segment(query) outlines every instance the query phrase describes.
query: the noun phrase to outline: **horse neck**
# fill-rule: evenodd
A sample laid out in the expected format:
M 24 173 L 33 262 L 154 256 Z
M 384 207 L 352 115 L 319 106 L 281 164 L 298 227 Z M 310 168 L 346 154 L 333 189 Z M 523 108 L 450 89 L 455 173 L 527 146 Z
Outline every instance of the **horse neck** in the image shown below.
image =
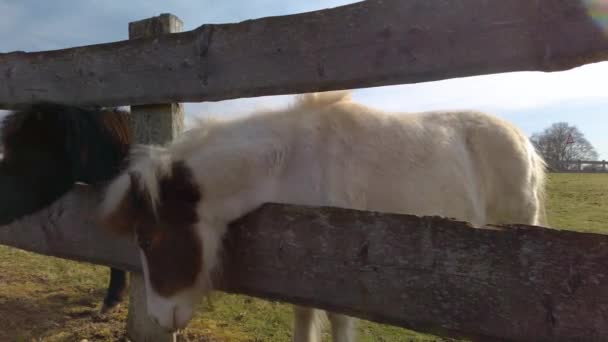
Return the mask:
M 219 263 L 221 244 L 229 223 L 260 207 L 263 203 L 270 202 L 276 197 L 278 176 L 273 167 L 272 158 L 268 159 L 268 154 L 273 150 L 259 144 L 243 144 L 238 146 L 220 147 L 214 150 L 209 146 L 197 150 L 196 155 L 188 161 L 201 188 L 202 199 L 198 208 L 199 221 L 198 230 L 201 235 L 204 262 L 206 271 L 201 274 L 205 280 Z
M 239 143 L 232 146 L 208 147 L 196 157 L 191 159 L 190 164 L 202 188 L 203 198 L 201 205 L 201 214 L 206 216 L 209 221 L 221 224 L 226 224 L 256 209 L 266 202 L 271 202 L 277 199 L 277 192 L 286 152 L 278 141 L 268 142 Z

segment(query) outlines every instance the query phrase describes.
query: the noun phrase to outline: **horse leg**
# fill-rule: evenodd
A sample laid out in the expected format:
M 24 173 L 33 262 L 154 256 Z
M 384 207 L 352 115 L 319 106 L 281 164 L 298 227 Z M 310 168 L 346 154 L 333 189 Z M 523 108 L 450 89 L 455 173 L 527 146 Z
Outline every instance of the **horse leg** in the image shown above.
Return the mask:
M 102 315 L 110 311 L 118 305 L 123 299 L 124 295 L 126 291 L 126 273 L 125 271 L 113 268 L 110 268 L 110 278 L 109 283 L 106 294 L 101 311 Z
M 303 307 L 295 305 L 293 306 L 294 312 L 294 319 L 293 342 L 320 342 L 321 340 L 320 311 L 313 308 Z
M 332 340 L 335 342 L 355 342 L 355 330 L 354 328 L 355 318 L 340 314 L 330 312 L 326 312 L 331 323 L 332 333 Z

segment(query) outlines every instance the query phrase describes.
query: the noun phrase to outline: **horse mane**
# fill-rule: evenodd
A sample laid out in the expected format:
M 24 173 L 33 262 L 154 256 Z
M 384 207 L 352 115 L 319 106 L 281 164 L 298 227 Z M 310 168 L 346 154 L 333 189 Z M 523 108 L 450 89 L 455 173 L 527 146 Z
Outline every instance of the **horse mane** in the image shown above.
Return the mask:
M 316 93 L 308 93 L 296 95 L 295 108 L 316 108 L 328 106 L 339 102 L 346 101 L 351 101 L 352 98 L 350 90 L 338 90 L 336 91 L 331 91 Z
M 122 174 L 116 178 L 106 187 L 104 197 L 100 204 L 99 218 L 103 226 L 116 234 L 128 234 L 133 228 L 138 211 L 143 211 L 156 219 L 160 218 L 161 214 L 167 207 L 167 200 L 172 201 L 178 200 L 180 209 L 185 209 L 181 204 L 184 200 L 187 202 L 198 201 L 200 195 L 197 188 L 193 190 L 189 180 L 183 178 L 185 168 L 183 162 L 172 158 L 168 149 L 159 146 L 144 145 L 134 147 L 129 158 L 130 164 Z M 180 196 L 175 197 L 174 192 L 180 192 Z
M 4 149 L 4 156 L 0 163 L 0 191 L 3 195 L 0 201 L 0 225 L 8 223 L 23 216 L 31 214 L 49 205 L 70 190 L 76 181 L 96 185 L 108 182 L 122 170 L 131 145 L 131 136 L 129 130 L 128 112 L 112 108 L 89 108 L 45 102 L 37 102 L 25 108 L 11 113 L 5 117 L 0 128 L 1 139 Z
M 140 145 L 133 148 L 129 158 L 130 163 L 123 174 L 121 175 L 107 187 L 101 209 L 103 215 L 112 211 L 119 205 L 129 190 L 134 186 L 144 196 L 151 207 L 150 209 L 155 212 L 160 200 L 159 180 L 163 178 L 171 176 L 172 169 L 171 160 L 168 152 L 164 147 Z M 138 184 L 131 184 L 134 180 Z
M 309 93 L 297 95 L 294 102 L 289 108 L 276 111 L 255 111 L 246 117 L 233 119 L 208 118 L 195 120 L 195 126 L 182 134 L 166 146 L 137 146 L 133 148 L 129 160 L 129 165 L 125 171 L 107 186 L 103 200 L 100 206 L 100 216 L 109 229 L 117 233 L 127 233 L 132 228 L 128 204 L 129 198 L 135 191 L 137 199 L 143 199 L 151 212 L 156 215 L 162 197 L 159 187 L 160 181 L 165 178 L 171 178 L 173 163 L 186 158 L 192 153 L 195 153 L 209 136 L 225 127 L 235 125 L 251 126 L 253 121 L 259 120 L 265 115 L 288 115 L 294 112 L 312 110 L 328 106 L 344 101 L 350 101 L 350 91 L 332 91 L 320 93 Z

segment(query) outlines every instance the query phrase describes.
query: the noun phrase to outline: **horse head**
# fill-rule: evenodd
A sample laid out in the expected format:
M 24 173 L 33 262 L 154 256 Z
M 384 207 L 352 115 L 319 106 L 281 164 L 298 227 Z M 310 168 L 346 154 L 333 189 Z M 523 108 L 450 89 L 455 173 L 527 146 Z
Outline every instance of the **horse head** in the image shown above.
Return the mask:
M 171 330 L 185 327 L 192 317 L 195 303 L 205 294 L 204 290 L 209 288 L 207 272 L 203 272 L 203 243 L 201 235 L 198 210 L 202 197 L 202 191 L 194 179 L 191 169 L 182 161 L 173 161 L 160 149 L 148 148 L 147 153 L 110 184 L 102 205 L 102 225 L 113 231 L 134 237 L 137 242 L 146 285 L 146 295 L 149 314 L 164 328 Z

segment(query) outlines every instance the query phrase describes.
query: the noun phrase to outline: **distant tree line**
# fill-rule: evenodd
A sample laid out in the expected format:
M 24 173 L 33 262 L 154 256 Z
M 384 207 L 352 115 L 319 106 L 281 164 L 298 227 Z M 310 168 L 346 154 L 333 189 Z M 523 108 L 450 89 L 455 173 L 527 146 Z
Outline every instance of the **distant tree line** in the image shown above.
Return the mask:
M 530 139 L 538 152 L 540 153 L 551 168 L 557 171 L 567 171 L 576 169 L 578 166 L 575 162 L 579 160 L 588 161 L 594 161 L 598 160 L 599 155 L 591 143 L 587 140 L 582 132 L 577 127 L 564 122 L 556 122 L 541 132 L 533 134 Z

